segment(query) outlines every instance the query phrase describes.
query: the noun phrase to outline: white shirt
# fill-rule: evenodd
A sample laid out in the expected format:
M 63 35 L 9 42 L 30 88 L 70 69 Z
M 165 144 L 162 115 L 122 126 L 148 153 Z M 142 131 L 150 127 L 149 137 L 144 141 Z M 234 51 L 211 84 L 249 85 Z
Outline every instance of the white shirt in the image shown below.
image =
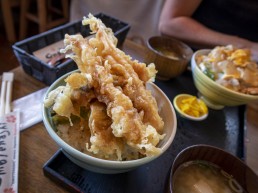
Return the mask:
M 146 44 L 147 39 L 152 36 L 159 35 L 158 28 L 158 23 L 161 10 L 163 6 L 164 0 L 72 0 L 71 5 L 70 15 L 71 17 L 71 21 L 82 19 L 83 16 L 88 16 L 89 13 L 95 14 L 101 12 L 110 16 L 118 19 L 129 24 L 131 27 L 127 37 L 133 39 L 137 41 L 142 40 Z

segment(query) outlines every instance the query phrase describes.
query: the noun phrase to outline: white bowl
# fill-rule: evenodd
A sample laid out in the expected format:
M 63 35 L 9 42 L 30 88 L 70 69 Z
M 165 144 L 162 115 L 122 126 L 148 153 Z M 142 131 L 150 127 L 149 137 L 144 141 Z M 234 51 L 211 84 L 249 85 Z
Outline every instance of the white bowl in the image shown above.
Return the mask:
M 78 150 L 72 147 L 64 141 L 57 135 L 55 127 L 52 123 L 50 115 L 49 109 L 43 106 L 43 121 L 46 128 L 49 134 L 55 142 L 59 145 L 66 156 L 73 162 L 83 168 L 94 172 L 111 174 L 118 173 L 122 173 L 131 170 L 148 163 L 155 159 L 164 153 L 170 146 L 174 138 L 176 133 L 177 123 L 176 115 L 173 107 L 170 101 L 164 93 L 153 83 L 147 84 L 147 89 L 151 91 L 153 95 L 156 99 L 158 104 L 160 114 L 165 124 L 164 127 L 164 132 L 166 135 L 162 141 L 157 146 L 161 148 L 162 152 L 159 156 L 145 157 L 140 159 L 127 161 L 113 161 L 96 158 L 81 152 Z M 61 85 L 65 85 L 64 80 L 70 73 L 68 73 L 57 80 L 50 86 L 44 98 L 45 99 L 49 92 Z
M 204 50 L 199 50 L 194 53 L 191 60 L 191 66 L 193 77 L 194 83 L 196 87 L 200 93 L 200 98 L 205 102 L 207 106 L 213 109 L 221 109 L 225 107 L 223 106 L 237 106 L 246 104 L 251 102 L 258 101 L 258 96 L 245 94 L 231 90 L 219 84 L 212 80 L 201 71 L 196 62 L 196 60 L 197 56 L 202 55 L 207 55 L 211 50 L 206 49 Z

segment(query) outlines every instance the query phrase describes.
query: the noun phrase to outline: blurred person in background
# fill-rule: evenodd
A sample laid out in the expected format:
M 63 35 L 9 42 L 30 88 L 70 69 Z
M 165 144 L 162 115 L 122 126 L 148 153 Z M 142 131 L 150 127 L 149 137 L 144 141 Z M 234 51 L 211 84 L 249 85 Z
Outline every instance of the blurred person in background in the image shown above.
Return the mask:
M 166 0 L 160 16 L 159 26 L 159 30 L 162 35 L 170 36 L 185 42 L 194 49 L 208 48 L 212 48 L 219 45 L 224 46 L 230 44 L 239 48 L 246 48 L 250 49 L 254 60 L 258 61 L 258 0 L 244 0 L 246 1 L 227 0 Z
M 148 38 L 154 35 L 159 35 L 158 26 L 159 18 L 161 10 L 162 9 L 164 0 L 71 0 L 70 18 L 71 21 L 78 20 L 82 19 L 83 16 L 88 16 L 89 13 L 96 14 L 101 12 L 109 16 L 113 17 L 129 24 L 131 28 L 127 36 L 130 39 L 136 42 L 141 44 L 145 44 Z

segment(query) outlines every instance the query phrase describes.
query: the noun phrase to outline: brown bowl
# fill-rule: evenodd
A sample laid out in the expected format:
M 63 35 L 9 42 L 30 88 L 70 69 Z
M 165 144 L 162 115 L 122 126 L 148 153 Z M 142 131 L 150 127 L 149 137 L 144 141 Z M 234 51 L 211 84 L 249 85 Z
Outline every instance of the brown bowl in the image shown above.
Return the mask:
M 168 186 L 168 193 L 173 193 L 173 178 L 176 171 L 180 165 L 189 161 L 200 160 L 210 162 L 218 166 L 223 170 L 234 177 L 237 182 L 241 185 L 243 189 L 249 193 L 256 193 L 258 189 L 258 177 L 253 170 L 248 167 L 242 160 L 231 154 L 226 151 L 219 148 L 207 145 L 195 145 L 187 148 L 183 150 L 178 154 L 173 163 L 170 174 Z
M 147 64 L 152 63 L 154 63 L 158 72 L 157 74 L 157 78 L 164 80 L 168 80 L 172 78 L 176 77 L 180 75 L 186 70 L 187 66 L 190 61 L 193 54 L 193 52 L 191 48 L 187 45 L 180 41 L 169 37 L 161 36 L 155 36 L 148 39 L 147 44 L 148 50 L 145 57 L 145 61 Z

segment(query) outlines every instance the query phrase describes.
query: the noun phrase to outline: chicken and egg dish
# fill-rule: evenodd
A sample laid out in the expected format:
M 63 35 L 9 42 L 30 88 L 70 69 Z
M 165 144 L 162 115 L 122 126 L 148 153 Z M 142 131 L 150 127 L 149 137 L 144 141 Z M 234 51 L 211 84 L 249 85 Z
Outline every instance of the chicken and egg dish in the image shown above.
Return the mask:
M 159 114 L 156 100 L 145 86 L 147 82 L 154 80 L 156 73 L 154 64 L 147 65 L 134 60 L 116 47 L 117 40 L 114 35 L 111 29 L 107 28 L 100 20 L 89 14 L 88 18 L 83 19 L 83 25 L 89 25 L 91 30 L 96 35 L 89 38 L 84 38 L 80 35 L 65 35 L 64 43 L 66 47 L 63 51 L 72 50 L 72 54 L 67 55 L 74 60 L 79 68 L 79 72 L 74 72 L 65 79 L 66 85 L 61 86 L 50 92 L 44 103 L 46 107 L 51 108 L 53 112 L 53 121 L 56 125 L 58 134 L 62 139 L 75 148 L 85 153 L 99 158 L 111 160 L 128 160 L 137 159 L 142 157 L 158 155 L 162 150 L 156 146 L 164 137 L 163 131 L 164 123 Z
M 218 46 L 213 49 L 208 55 L 201 55 L 196 58 L 196 61 L 200 68 L 202 72 L 217 83 L 230 89 L 241 93 L 253 95 L 258 95 L 258 67 L 257 63 L 251 60 L 251 55 L 250 50 L 246 49 L 238 49 L 230 45 L 227 46 Z

